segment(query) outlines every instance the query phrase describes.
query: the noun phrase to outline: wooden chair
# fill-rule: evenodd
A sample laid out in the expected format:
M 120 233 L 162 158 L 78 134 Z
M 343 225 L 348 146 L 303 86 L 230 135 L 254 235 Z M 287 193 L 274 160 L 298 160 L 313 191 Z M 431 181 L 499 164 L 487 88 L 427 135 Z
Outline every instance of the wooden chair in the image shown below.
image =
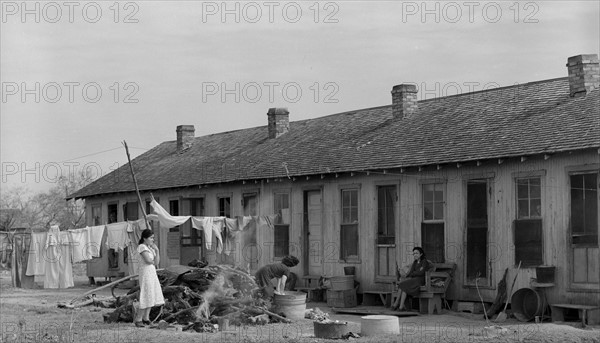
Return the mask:
M 442 299 L 445 299 L 445 295 L 449 285 L 452 281 L 456 267 L 456 263 L 433 263 L 433 268 L 425 274 L 425 285 L 420 287 L 419 294 L 415 297 L 419 299 L 419 309 L 421 313 L 433 314 L 434 310 L 437 314 L 441 314 L 442 303 Z M 391 300 L 393 305 L 398 296 L 398 284 L 407 278 L 400 278 L 395 285 Z

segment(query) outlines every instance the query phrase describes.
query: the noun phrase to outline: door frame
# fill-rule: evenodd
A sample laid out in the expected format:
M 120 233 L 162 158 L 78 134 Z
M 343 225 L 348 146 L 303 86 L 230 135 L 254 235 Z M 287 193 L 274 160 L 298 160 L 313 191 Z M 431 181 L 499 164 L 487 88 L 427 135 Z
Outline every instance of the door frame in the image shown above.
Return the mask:
M 321 236 L 319 241 L 321 242 L 320 251 L 321 259 L 320 263 L 321 267 L 321 272 L 323 272 L 324 245 L 323 218 L 323 196 L 324 198 L 323 185 L 320 186 L 306 187 L 302 189 L 302 245 L 304 253 L 302 258 L 302 262 L 304 266 L 303 271 L 304 275 L 309 275 L 310 242 L 308 228 L 309 224 L 308 219 L 308 200 L 307 193 L 314 191 L 319 191 L 321 198 L 321 204 L 320 208 L 321 214 Z

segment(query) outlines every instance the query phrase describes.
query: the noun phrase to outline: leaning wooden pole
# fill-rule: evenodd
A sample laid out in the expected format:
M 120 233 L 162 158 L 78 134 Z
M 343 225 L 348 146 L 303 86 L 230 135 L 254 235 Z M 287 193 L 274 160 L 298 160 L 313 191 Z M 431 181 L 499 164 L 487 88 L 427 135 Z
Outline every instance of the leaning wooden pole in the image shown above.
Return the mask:
M 125 148 L 127 156 L 130 169 L 134 183 L 139 203 L 140 208 L 144 218 L 146 225 L 147 228 L 150 228 L 149 222 L 143 204 L 140 194 L 138 184 L 136 178 L 131 161 L 129 152 L 128 147 L 126 141 L 122 141 Z

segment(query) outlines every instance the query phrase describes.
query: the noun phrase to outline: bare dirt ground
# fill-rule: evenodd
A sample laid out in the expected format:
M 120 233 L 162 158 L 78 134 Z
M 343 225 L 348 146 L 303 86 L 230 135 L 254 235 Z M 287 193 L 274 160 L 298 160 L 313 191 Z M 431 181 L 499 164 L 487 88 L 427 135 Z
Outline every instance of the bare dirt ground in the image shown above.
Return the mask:
M 271 324 L 260 326 L 230 327 L 229 331 L 214 333 L 198 333 L 177 331 L 173 328 L 163 330 L 134 327 L 132 323 L 104 324 L 102 314 L 114 310 L 93 307 L 89 306 L 73 310 L 57 308 L 57 303 L 67 301 L 92 289 L 88 282 L 83 266 L 77 266 L 75 274 L 75 287 L 68 289 L 21 289 L 12 287 L 10 273 L 4 270 L 0 274 L 0 343 L 11 342 L 34 342 L 129 343 L 180 342 L 184 343 L 213 342 L 301 342 L 309 343 L 340 342 L 340 340 L 315 339 L 312 321 L 307 319 L 290 324 Z M 449 312 L 439 315 L 400 318 L 400 334 L 349 339 L 358 342 L 479 342 L 496 343 L 519 342 L 554 342 L 600 343 L 600 327 L 578 328 L 576 322 L 568 325 L 524 323 L 509 318 L 502 326 L 506 332 L 502 335 L 491 334 L 484 329 L 487 325 L 480 315 Z M 309 303 L 307 307 L 318 307 L 322 310 L 331 314 L 331 319 L 348 322 L 349 329 L 353 332 L 360 333 L 360 315 L 336 315 L 323 303 Z M 97 291 L 97 297 L 111 297 L 110 289 Z M 117 296 L 125 294 L 127 289 L 115 289 Z

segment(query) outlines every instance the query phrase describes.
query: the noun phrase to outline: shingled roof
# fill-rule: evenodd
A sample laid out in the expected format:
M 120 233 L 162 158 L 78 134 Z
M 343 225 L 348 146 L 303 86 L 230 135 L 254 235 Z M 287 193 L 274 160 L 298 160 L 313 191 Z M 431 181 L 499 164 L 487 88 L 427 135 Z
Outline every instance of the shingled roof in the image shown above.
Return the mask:
M 267 126 L 257 127 L 215 134 L 194 138 L 192 146 L 181 153 L 177 152 L 176 141 L 163 142 L 132 161 L 139 187 L 143 191 L 270 178 L 278 178 L 358 171 L 400 168 L 564 152 L 600 147 L 600 91 L 597 89 L 581 97 L 570 97 L 568 78 L 559 78 L 520 85 L 419 101 L 417 113 L 409 118 L 394 118 L 391 105 L 335 114 L 313 119 L 291 122 L 289 132 L 275 139 L 268 139 Z M 135 191 L 128 165 L 125 165 L 70 195 L 71 198 L 83 198 L 95 195 Z

